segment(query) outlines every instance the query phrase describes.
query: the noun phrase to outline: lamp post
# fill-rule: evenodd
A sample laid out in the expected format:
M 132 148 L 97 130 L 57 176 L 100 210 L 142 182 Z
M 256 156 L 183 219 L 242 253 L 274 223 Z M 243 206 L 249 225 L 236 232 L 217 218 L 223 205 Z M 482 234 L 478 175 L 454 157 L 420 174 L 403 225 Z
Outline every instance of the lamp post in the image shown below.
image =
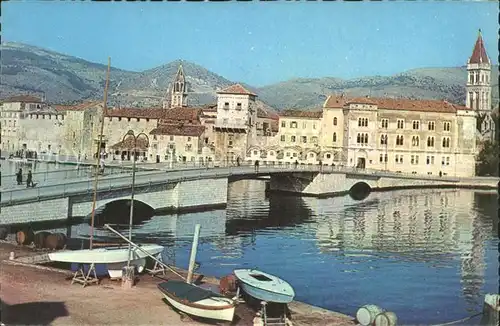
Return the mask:
M 132 146 L 133 154 L 132 180 L 131 189 L 131 201 L 130 205 L 129 226 L 129 241 L 132 240 L 132 228 L 133 220 L 134 198 L 135 174 L 136 166 L 136 162 L 137 156 L 136 158 L 137 141 L 140 136 L 144 136 L 146 140 L 146 146 L 148 146 L 149 142 L 148 138 L 146 134 L 141 132 L 137 135 L 135 135 L 133 130 L 129 130 L 123 138 L 122 142 L 125 143 L 126 139 L 129 138 L 133 139 L 133 148 Z M 131 251 L 132 247 L 130 241 L 128 247 L 128 252 L 127 267 L 130 267 L 130 261 Z

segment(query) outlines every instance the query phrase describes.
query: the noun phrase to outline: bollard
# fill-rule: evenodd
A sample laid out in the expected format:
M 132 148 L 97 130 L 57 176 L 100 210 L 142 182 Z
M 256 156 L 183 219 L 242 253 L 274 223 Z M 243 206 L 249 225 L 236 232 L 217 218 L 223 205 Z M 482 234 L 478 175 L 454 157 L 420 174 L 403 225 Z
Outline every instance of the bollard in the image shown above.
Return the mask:
M 135 283 L 135 266 L 127 266 L 122 268 L 122 288 L 129 289 L 133 288 L 133 287 Z

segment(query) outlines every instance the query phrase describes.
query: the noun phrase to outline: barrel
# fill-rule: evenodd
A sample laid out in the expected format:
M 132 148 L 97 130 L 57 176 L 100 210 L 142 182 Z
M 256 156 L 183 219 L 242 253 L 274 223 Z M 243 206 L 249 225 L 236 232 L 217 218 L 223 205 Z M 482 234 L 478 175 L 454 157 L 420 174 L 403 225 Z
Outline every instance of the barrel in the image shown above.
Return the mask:
M 45 242 L 45 248 L 52 249 L 60 249 L 64 248 L 67 239 L 65 235 L 61 233 L 54 233 L 47 236 Z
M 372 325 L 374 323 L 376 316 L 385 311 L 381 308 L 375 305 L 365 305 L 358 309 L 358 310 L 356 314 L 356 318 L 359 323 L 364 326 Z
M 28 245 L 32 243 L 34 238 L 34 234 L 32 229 L 23 229 L 25 230 L 21 230 L 16 233 L 16 240 L 19 245 Z
M 379 314 L 375 317 L 375 326 L 395 326 L 397 323 L 397 318 L 396 314 L 392 312 L 387 311 Z
M 224 295 L 229 293 L 233 293 L 236 292 L 237 288 L 236 281 L 236 277 L 232 274 L 225 276 L 220 279 L 219 288 L 220 293 Z
M 50 232 L 42 231 L 43 232 L 39 232 L 34 235 L 34 243 L 36 248 L 45 248 L 45 242 L 48 235 L 50 235 Z
M 0 227 L 0 240 L 5 240 L 8 234 L 8 229 L 4 227 Z

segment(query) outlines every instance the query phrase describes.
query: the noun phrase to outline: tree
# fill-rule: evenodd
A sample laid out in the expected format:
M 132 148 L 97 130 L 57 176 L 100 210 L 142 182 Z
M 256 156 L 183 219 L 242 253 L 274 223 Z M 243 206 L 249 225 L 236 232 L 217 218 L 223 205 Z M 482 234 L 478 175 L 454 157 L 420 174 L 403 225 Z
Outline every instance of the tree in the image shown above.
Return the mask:
M 499 157 L 500 153 L 498 139 L 491 141 L 485 141 L 480 152 L 477 157 L 476 175 L 481 176 L 499 176 L 499 165 L 500 161 Z

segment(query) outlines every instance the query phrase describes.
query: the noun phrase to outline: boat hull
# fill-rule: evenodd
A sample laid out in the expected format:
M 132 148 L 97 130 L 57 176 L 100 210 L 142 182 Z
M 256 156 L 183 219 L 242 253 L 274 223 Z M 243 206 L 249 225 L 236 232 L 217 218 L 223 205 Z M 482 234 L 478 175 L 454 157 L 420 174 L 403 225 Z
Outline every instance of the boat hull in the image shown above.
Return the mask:
M 48 254 L 50 261 L 89 264 L 110 264 L 127 262 L 129 258 L 128 251 L 128 247 L 108 247 L 96 249 L 69 250 L 54 252 Z M 162 252 L 164 248 L 163 246 L 155 245 L 141 245 L 140 247 L 151 255 L 155 256 Z M 130 259 L 135 260 L 146 258 L 148 256 L 143 252 L 136 248 L 132 248 Z
M 121 278 L 122 276 L 122 269 L 127 266 L 127 262 L 125 262 L 121 263 L 107 264 L 108 272 L 110 278 Z M 140 259 L 132 260 L 130 263 L 131 266 L 135 266 L 138 273 L 142 273 L 144 271 L 146 264 L 146 258 L 142 258 Z
M 242 269 L 238 270 L 235 270 L 234 273 L 240 284 L 240 286 L 244 292 L 257 299 L 269 302 L 282 303 L 289 303 L 293 300 L 295 293 L 292 287 L 285 281 L 273 275 L 256 270 Z M 253 276 L 259 277 L 257 279 Z
M 224 297 L 209 290 L 202 289 L 190 284 L 185 283 L 182 285 L 180 281 L 170 281 L 168 282 L 160 283 L 158 287 L 168 302 L 177 309 L 187 314 L 199 317 L 216 320 L 233 321 L 235 309 L 235 304 L 233 300 Z M 170 282 L 176 283 L 184 288 L 179 288 L 178 291 L 168 289 L 168 285 L 164 286 Z M 193 300 L 188 299 L 191 294 L 193 298 Z M 193 293 L 194 292 L 202 292 L 200 293 Z

